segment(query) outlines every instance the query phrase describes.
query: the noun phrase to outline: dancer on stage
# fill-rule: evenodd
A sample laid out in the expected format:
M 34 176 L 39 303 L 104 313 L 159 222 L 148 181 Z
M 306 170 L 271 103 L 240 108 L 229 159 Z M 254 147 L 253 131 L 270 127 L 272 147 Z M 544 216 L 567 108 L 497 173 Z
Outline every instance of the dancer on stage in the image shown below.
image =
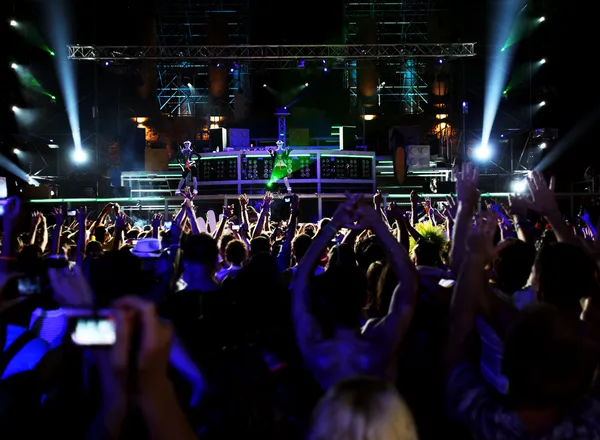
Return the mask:
M 198 171 L 197 162 L 201 157 L 193 150 L 192 141 L 186 140 L 183 145 L 177 158 L 179 164 L 182 169 L 182 176 L 177 189 L 175 195 L 181 195 L 181 191 L 186 181 L 186 179 L 190 173 L 193 180 L 193 194 L 198 195 Z
M 289 157 L 291 152 L 290 148 L 283 149 L 283 141 L 279 140 L 276 142 L 277 148 L 276 150 L 268 150 L 274 160 L 272 175 L 270 181 L 271 183 L 275 183 L 282 179 L 283 179 L 287 192 L 291 193 L 292 191 L 288 181 L 288 176 L 292 174 L 292 165 Z

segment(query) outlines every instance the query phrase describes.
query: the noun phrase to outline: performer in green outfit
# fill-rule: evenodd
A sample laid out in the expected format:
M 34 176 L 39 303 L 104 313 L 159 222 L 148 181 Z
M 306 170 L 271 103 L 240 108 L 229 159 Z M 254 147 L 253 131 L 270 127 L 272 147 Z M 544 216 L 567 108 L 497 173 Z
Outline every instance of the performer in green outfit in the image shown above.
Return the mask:
M 288 177 L 292 172 L 292 165 L 290 157 L 291 151 L 289 148 L 283 148 L 283 142 L 279 139 L 276 143 L 278 149 L 269 151 L 274 161 L 272 175 L 270 181 L 271 184 L 276 183 L 282 179 L 283 179 L 285 185 L 288 193 L 292 192 L 291 188 L 288 181 Z

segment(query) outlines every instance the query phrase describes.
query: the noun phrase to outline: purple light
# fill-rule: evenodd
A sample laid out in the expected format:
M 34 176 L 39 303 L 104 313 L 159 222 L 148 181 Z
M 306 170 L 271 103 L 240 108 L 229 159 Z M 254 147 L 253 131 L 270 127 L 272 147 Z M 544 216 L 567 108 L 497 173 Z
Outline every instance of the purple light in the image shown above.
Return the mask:
M 234 68 L 231 68 L 230 71 L 232 74 L 234 72 Z
M 217 63 L 217 67 L 220 67 L 220 62 L 218 65 Z
M 110 62 L 106 61 L 105 64 L 105 66 L 109 66 L 110 64 Z
M 324 68 L 324 71 L 327 72 L 328 72 L 328 68 Z
M 441 58 L 439 61 L 439 64 L 442 64 L 443 62 L 443 61 Z

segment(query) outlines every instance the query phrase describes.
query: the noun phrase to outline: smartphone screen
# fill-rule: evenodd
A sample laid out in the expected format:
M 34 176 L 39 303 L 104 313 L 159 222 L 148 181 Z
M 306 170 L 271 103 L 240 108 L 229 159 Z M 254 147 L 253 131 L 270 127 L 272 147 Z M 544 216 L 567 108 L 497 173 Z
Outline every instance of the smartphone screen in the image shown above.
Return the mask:
M 232 225 L 231 229 L 234 231 L 239 231 L 240 229 L 240 225 Z
M 72 342 L 77 346 L 90 347 L 100 347 L 113 345 L 116 341 L 116 323 L 112 315 L 109 310 L 102 310 L 96 311 L 89 309 L 69 309 L 67 313 L 69 321 L 69 335 Z
M 68 210 L 67 213 L 67 215 L 72 217 L 77 215 L 76 210 Z
M 286 196 L 285 198 L 284 196 L 284 201 L 285 203 L 290 204 L 292 200 L 292 198 L 288 196 Z
M 17 283 L 18 292 L 19 296 L 26 296 L 38 294 L 42 294 L 42 287 L 40 277 L 19 277 Z
M 163 224 L 164 229 L 166 230 L 170 230 L 172 227 L 172 221 L 165 221 Z

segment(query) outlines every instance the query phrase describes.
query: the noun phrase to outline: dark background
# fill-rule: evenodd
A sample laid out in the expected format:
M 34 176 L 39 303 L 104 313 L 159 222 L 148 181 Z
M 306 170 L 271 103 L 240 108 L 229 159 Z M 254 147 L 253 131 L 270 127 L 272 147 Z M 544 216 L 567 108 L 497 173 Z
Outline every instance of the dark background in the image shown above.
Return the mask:
M 505 128 L 526 128 L 529 123 L 526 107 L 530 102 L 548 101 L 548 105 L 535 115 L 533 127 L 557 127 L 562 137 L 580 120 L 597 106 L 598 90 L 595 85 L 593 56 L 586 47 L 594 29 L 594 14 L 568 9 L 568 4 L 544 0 L 527 3 L 533 14 L 546 16 L 546 22 L 519 46 L 514 66 L 545 57 L 549 62 L 534 76 L 530 88 L 528 82 L 510 92 L 509 99 L 502 101 L 495 126 Z M 10 154 L 15 145 L 29 139 L 16 125 L 11 109 L 13 105 L 38 109 L 40 117 L 29 133 L 47 138 L 69 139 L 69 129 L 62 99 L 51 57 L 28 42 L 8 25 L 10 18 L 31 22 L 47 40 L 48 24 L 38 0 L 4 0 L 1 4 L 3 20 L 0 25 L 0 140 L 4 154 Z M 343 0 L 290 2 L 255 0 L 251 2 L 249 44 L 334 44 L 343 42 Z M 478 0 L 442 0 L 436 6 L 445 11 L 436 19 L 444 41 L 477 41 L 476 58 L 456 62 L 455 75 L 462 82 L 464 69 L 464 94 L 457 92 L 457 99 L 469 101 L 468 128 L 476 132 L 481 128 L 481 113 L 483 105 L 485 63 L 489 54 L 488 35 L 489 17 L 497 3 Z M 254 71 L 254 101 L 253 110 L 257 131 L 273 132 L 273 109 L 282 104 L 261 88 L 263 82 L 282 91 L 294 84 L 310 82 L 311 88 L 298 105 L 297 116 L 322 120 L 323 132 L 348 114 L 347 93 L 341 86 L 341 73 L 316 71 Z M 152 1 L 130 0 L 70 1 L 72 44 L 144 44 L 139 30 L 145 26 L 143 17 L 157 13 Z M 118 135 L 118 117 L 139 115 L 143 106 L 136 91 L 140 78 L 128 67 L 99 70 L 100 97 L 99 104 L 103 116 L 101 129 L 105 138 Z M 548 170 L 560 175 L 562 181 L 579 178 L 588 165 L 597 163 L 600 158 L 595 126 L 583 134 Z M 77 71 L 82 139 L 94 134 L 92 115 L 92 63 L 78 62 Z M 10 67 L 11 62 L 28 65 L 45 88 L 58 98 L 54 104 L 46 98 L 24 93 Z M 373 136 L 387 138 L 387 127 L 380 127 L 380 133 Z

